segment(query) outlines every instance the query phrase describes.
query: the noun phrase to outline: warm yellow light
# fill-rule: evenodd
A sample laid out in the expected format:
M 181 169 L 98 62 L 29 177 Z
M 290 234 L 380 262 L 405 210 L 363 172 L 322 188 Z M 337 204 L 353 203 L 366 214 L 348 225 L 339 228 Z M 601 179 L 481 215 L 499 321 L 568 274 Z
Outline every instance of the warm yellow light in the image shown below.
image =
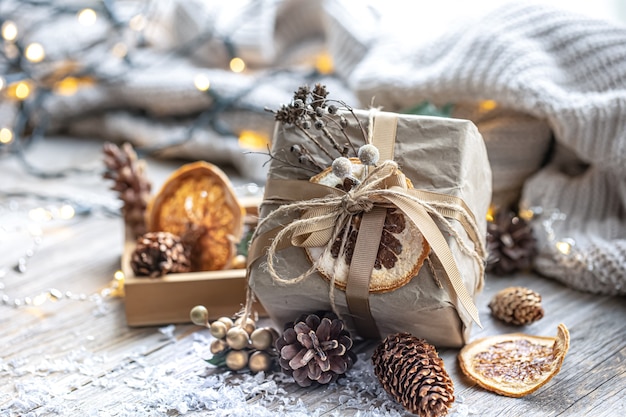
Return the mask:
M 9 41 L 13 41 L 17 38 L 18 32 L 17 26 L 14 22 L 7 20 L 2 24 L 1 31 L 2 36 L 5 40 Z
M 519 212 L 519 217 L 527 221 L 529 221 L 533 219 L 534 215 L 534 211 L 530 209 L 520 209 Z
M 269 137 L 265 134 L 258 132 L 248 130 L 244 130 L 240 132 L 239 139 L 239 146 L 243 148 L 250 149 L 266 149 L 269 144 Z
M 194 84 L 197 89 L 201 91 L 207 91 L 210 87 L 210 81 L 206 75 L 202 74 L 198 74 L 194 79 Z
M 119 58 L 123 58 L 127 55 L 128 51 L 128 50 L 127 46 L 123 43 L 119 42 L 121 43 L 117 43 L 113 46 L 112 51 L 113 55 Z
M 20 81 L 13 86 L 12 91 L 10 95 L 12 95 L 16 98 L 20 100 L 24 100 L 24 99 L 28 98 L 31 92 L 31 88 L 28 82 L 22 81 Z
M 83 9 L 78 13 L 77 17 L 80 24 L 84 26 L 89 26 L 94 25 L 97 19 L 97 15 L 96 12 L 92 9 L 88 8 L 84 9 Z
M 560 241 L 555 244 L 557 250 L 562 253 L 562 254 L 567 255 L 571 252 L 571 244 L 567 242 L 561 241 Z
M 31 220 L 36 221 L 47 221 L 52 219 L 52 214 L 47 210 L 45 208 L 39 207 L 40 208 L 31 209 L 29 212 L 29 216 Z
M 331 55 L 327 53 L 322 53 L 316 57 L 315 62 L 315 67 L 318 72 L 322 74 L 329 74 L 333 73 L 334 69 L 334 65 L 333 60 Z
M 484 100 L 486 101 L 482 101 L 479 106 L 480 110 L 484 112 L 492 110 L 496 108 L 497 107 L 497 103 L 493 100 Z
M 131 29 L 138 32 L 143 30 L 146 26 L 147 21 L 145 17 L 141 14 L 137 14 L 130 19 L 129 24 L 130 29 Z
M 68 220 L 74 217 L 75 213 L 75 208 L 68 204 L 64 204 L 59 210 L 59 215 L 61 219 Z
M 237 57 L 231 59 L 230 64 L 230 68 L 233 72 L 238 73 L 242 72 L 245 68 L 246 67 L 245 63 L 241 58 Z
M 32 305 L 37 306 L 39 306 L 45 303 L 49 298 L 49 297 L 48 293 L 43 293 L 39 294 L 32 299 Z
M 10 143 L 13 139 L 13 133 L 10 129 L 6 128 L 2 128 L 1 130 L 0 128 L 0 143 L 5 144 L 6 144 Z
M 55 92 L 60 95 L 69 96 L 75 94 L 78 89 L 79 81 L 76 77 L 66 77 L 60 81 L 55 84 Z
M 43 61 L 45 57 L 45 53 L 44 49 L 42 45 L 38 43 L 30 43 L 26 48 L 24 52 L 25 58 L 32 62 L 37 63 Z
M 486 220 L 489 222 L 493 222 L 494 220 L 495 213 L 495 209 L 493 205 L 490 205 L 487 212 L 486 216 Z
M 118 270 L 114 273 L 114 279 L 117 281 L 123 281 L 125 277 L 125 276 L 123 272 L 124 271 Z

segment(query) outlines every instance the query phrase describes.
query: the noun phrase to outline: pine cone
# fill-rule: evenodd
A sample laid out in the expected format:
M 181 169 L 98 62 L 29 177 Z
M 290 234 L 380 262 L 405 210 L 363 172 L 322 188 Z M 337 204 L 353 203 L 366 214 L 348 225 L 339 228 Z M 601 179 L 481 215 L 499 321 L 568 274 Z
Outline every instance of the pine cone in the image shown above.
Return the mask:
M 487 261 L 487 272 L 492 272 L 498 275 L 506 275 L 514 272 L 520 270 L 530 269 L 534 258 L 537 253 L 536 242 L 532 229 L 528 223 L 523 219 L 508 211 L 502 211 L 497 214 L 494 221 L 488 223 L 487 236 L 487 248 L 489 255 Z
M 327 384 L 336 380 L 352 367 L 357 357 L 351 350 L 353 343 L 349 332 L 345 330 L 343 322 L 331 313 L 302 315 L 294 322 L 287 323 L 282 336 L 278 338 L 275 344 L 279 357 L 279 364 L 285 373 L 293 376 L 296 382 L 303 387 L 309 386 L 314 382 L 321 384 Z
M 527 288 L 521 287 L 510 287 L 502 290 L 495 295 L 489 304 L 493 316 L 507 323 L 515 325 L 523 325 L 531 323 L 541 319 L 544 315 L 544 311 L 541 304 L 541 295 Z
M 432 417 L 446 415 L 454 400 L 454 390 L 453 383 L 446 371 L 442 360 L 433 346 L 423 339 L 419 339 L 407 333 L 398 333 L 389 336 L 376 348 L 372 355 L 372 359 L 375 374 L 386 391 L 397 401 L 409 411 L 422 417 Z
M 117 192 L 119 197 L 123 202 L 122 212 L 125 222 L 135 237 L 139 237 L 146 232 L 145 213 L 150 196 L 151 184 L 148 180 L 145 173 L 145 162 L 138 159 L 135 152 L 129 143 L 124 143 L 121 148 L 112 143 L 105 143 L 103 147 L 105 170 L 103 177 L 115 181 L 111 189 Z
M 179 237 L 168 232 L 149 232 L 138 238 L 135 250 L 132 254 L 130 263 L 135 275 L 155 277 L 162 276 L 168 273 L 181 273 L 190 271 L 190 263 L 187 251 L 183 245 Z

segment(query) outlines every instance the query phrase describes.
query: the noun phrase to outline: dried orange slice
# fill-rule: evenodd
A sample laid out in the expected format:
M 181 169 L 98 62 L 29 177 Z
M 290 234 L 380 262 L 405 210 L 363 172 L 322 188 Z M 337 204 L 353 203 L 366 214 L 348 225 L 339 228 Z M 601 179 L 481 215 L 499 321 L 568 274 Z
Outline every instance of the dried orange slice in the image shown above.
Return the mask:
M 186 244 L 190 242 L 192 270 L 197 271 L 221 270 L 228 267 L 236 252 L 235 243 L 241 238 L 245 210 L 240 204 L 228 178 L 221 169 L 207 162 L 200 161 L 184 165 L 171 174 L 149 205 L 147 212 L 147 226 L 150 231 L 163 231 L 172 233 L 181 237 Z
M 375 264 L 370 281 L 369 288 L 370 293 L 381 293 L 394 290 L 406 284 L 416 275 L 423 264 L 430 250 L 430 246 L 416 226 L 399 209 L 388 209 Z M 330 251 L 324 252 L 324 248 L 305 248 L 310 261 L 319 259 L 318 272 L 329 281 L 334 274 L 336 287 L 345 291 L 351 261 L 361 219 L 361 215 L 355 215 L 349 225 L 348 240 L 345 244 L 341 254 L 342 239 L 335 240 Z M 328 168 L 310 179 L 311 182 L 322 184 L 327 186 L 340 188 L 347 192 L 351 184 L 338 177 L 332 172 L 332 168 Z M 349 158 L 353 165 L 353 176 L 359 180 L 364 174 L 364 167 L 357 158 Z M 412 188 L 412 184 L 407 177 L 407 187 Z M 345 235 L 343 229 L 338 236 Z
M 484 388 L 504 396 L 521 397 L 534 392 L 545 384 L 560 371 L 565 356 L 569 348 L 569 332 L 564 324 L 559 324 L 556 337 L 533 336 L 520 333 L 508 334 L 488 337 L 477 340 L 465 346 L 459 353 L 459 360 L 460 366 L 465 375 Z

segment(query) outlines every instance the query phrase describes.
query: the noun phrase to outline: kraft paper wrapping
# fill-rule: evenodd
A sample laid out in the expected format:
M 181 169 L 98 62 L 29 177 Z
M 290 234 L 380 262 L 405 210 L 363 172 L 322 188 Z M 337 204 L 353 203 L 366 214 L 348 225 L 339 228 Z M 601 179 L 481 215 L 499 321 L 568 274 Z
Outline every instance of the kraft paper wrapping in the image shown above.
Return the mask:
M 473 123 L 467 120 L 407 115 L 399 115 L 394 157 L 403 173 L 412 181 L 414 188 L 452 195 L 463 199 L 474 215 L 484 244 L 486 225 L 486 215 L 491 198 L 491 171 L 483 139 Z M 439 346 L 458 347 L 468 341 L 472 320 L 454 296 L 451 287 L 438 262 L 434 262 L 435 274 L 443 288 L 439 287 L 426 263 L 409 283 L 391 292 L 370 294 L 370 308 L 382 338 L 394 332 L 408 332 Z M 302 314 L 331 309 L 328 281 L 316 273 L 296 284 L 279 284 L 274 282 L 264 266 L 266 257 L 262 257 L 250 267 L 250 285 L 272 319 L 279 327 Z M 313 174 L 302 167 L 289 149 L 295 144 L 305 146 L 319 160 L 329 167 L 332 161 L 295 128 L 277 123 L 271 153 L 292 163 L 287 165 L 273 158 L 271 162 L 267 178 L 278 179 L 309 179 Z M 482 286 L 483 279 L 475 260 L 460 251 L 456 242 L 446 231 L 442 229 L 462 275 L 463 281 L 469 293 L 474 296 Z M 290 247 L 276 253 L 279 261 L 274 265 L 281 277 L 294 277 L 309 269 L 310 263 L 303 248 Z M 350 331 L 355 334 L 343 291 L 335 288 L 335 305 Z M 365 142 L 352 116 L 348 115 L 350 122 L 347 132 L 357 148 Z M 266 225 L 260 233 L 293 221 L 296 217 L 285 216 Z M 462 226 L 455 220 L 450 221 L 468 246 L 474 247 Z M 259 213 L 263 219 L 279 205 L 264 203 Z M 367 129 L 369 111 L 355 110 L 363 126 Z M 334 131 L 329 123 L 329 130 Z

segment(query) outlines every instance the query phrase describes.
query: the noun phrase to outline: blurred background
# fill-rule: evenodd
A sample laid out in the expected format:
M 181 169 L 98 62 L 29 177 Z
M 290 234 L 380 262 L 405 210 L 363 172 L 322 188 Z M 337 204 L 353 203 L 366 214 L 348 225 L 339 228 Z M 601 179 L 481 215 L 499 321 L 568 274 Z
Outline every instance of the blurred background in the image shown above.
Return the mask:
M 332 96 L 354 106 L 369 106 L 355 95 L 350 75 L 373 43 L 384 37 L 400 37 L 408 44 L 425 43 L 502 5 L 496 0 L 471 1 L 447 0 L 434 2 L 387 0 L 353 1 L 331 0 L 235 0 L 213 1 L 189 0 L 4 0 L 0 2 L 0 158 L 19 157 L 32 173 L 45 172 L 41 167 L 29 167 L 24 154 L 34 144 L 47 138 L 62 137 L 132 143 L 141 154 L 164 158 L 203 159 L 223 165 L 232 165 L 243 177 L 260 182 L 265 178 L 265 156 L 247 152 L 267 150 L 273 127 L 273 116 L 265 110 L 288 102 L 299 84 L 325 83 Z M 618 0 L 549 0 L 541 3 L 621 24 L 626 21 L 626 2 Z

